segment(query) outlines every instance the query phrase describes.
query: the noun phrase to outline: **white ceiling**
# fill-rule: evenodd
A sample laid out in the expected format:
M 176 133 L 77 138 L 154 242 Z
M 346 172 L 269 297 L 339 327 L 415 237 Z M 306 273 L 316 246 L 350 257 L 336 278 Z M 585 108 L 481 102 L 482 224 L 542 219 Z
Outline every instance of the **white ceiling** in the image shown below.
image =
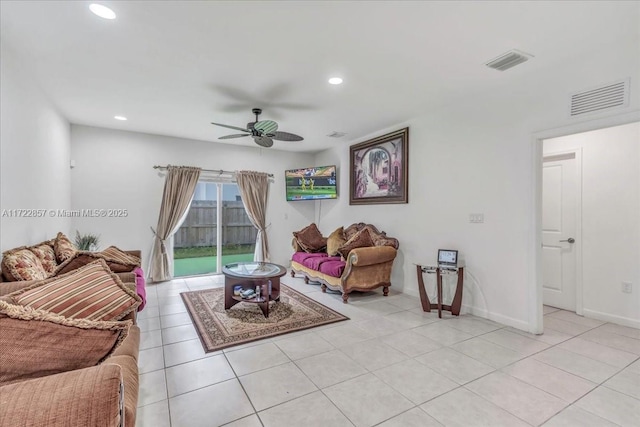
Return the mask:
M 188 1 L 100 1 L 118 13 L 115 21 L 98 18 L 88 10 L 89 1 L 1 1 L 1 41 L 22 59 L 43 89 L 71 123 L 129 130 L 209 141 L 233 132 L 209 124 L 213 121 L 244 127 L 252 118 L 251 107 L 264 108 L 261 118 L 277 120 L 281 130 L 305 136 L 304 142 L 276 142 L 273 148 L 292 151 L 316 151 L 342 144 L 416 116 L 425 111 L 489 91 L 541 84 L 571 58 L 638 36 L 640 2 L 520 2 L 440 2 L 358 1 L 354 2 Z M 513 48 L 535 55 L 533 59 L 506 72 L 491 70 L 482 64 Z M 326 82 L 331 75 L 344 77 L 344 85 L 332 86 Z M 253 146 L 250 137 L 220 142 Z M 325 136 L 335 130 L 349 135 L 337 140 Z M 127 123 L 112 119 L 116 114 L 128 116 Z

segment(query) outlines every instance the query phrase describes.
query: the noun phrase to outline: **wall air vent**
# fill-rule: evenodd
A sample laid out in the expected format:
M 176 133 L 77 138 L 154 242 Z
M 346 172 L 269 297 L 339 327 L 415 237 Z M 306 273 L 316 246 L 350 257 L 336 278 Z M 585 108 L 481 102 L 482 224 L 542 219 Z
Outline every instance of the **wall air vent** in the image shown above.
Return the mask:
M 334 131 L 329 134 L 326 136 L 333 138 L 340 138 L 346 135 L 346 133 L 344 132 L 340 132 Z
M 570 117 L 578 116 L 589 113 L 598 112 L 614 108 L 627 106 L 629 99 L 629 78 L 589 90 L 583 91 L 577 93 L 571 94 L 570 103 Z
M 534 56 L 514 49 L 509 51 L 486 63 L 485 65 L 490 68 L 495 69 L 499 71 L 504 71 L 528 60 Z

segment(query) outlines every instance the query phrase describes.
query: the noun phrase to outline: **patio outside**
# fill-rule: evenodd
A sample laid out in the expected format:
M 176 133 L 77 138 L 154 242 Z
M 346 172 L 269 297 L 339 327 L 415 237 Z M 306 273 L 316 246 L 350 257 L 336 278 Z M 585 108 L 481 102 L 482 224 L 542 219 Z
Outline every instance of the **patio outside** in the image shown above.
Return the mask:
M 222 244 L 220 248 L 216 248 L 217 236 L 217 200 L 210 200 L 215 198 L 215 184 L 199 183 L 193 200 L 186 218 L 174 237 L 174 277 L 179 277 L 217 273 L 217 257 L 221 257 L 222 265 L 237 262 L 248 262 L 253 261 L 257 231 L 251 223 L 247 215 L 235 184 L 224 184 L 220 219 L 221 227 Z

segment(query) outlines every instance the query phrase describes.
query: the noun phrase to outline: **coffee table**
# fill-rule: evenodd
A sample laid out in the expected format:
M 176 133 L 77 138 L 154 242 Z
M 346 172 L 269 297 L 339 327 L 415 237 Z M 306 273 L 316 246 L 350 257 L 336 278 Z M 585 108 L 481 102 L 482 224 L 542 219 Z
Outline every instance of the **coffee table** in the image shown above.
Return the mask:
M 225 265 L 222 270 L 225 277 L 225 309 L 229 309 L 239 302 L 244 302 L 256 304 L 260 307 L 265 317 L 269 317 L 269 301 L 279 301 L 280 295 L 280 278 L 286 274 L 286 268 L 276 264 L 264 262 L 244 262 Z M 260 286 L 262 291 L 260 298 L 256 298 L 244 299 L 239 296 L 234 296 L 234 286 L 241 285 L 245 289 L 255 289 L 256 286 Z M 268 293 L 268 289 L 269 281 L 271 284 L 271 294 Z

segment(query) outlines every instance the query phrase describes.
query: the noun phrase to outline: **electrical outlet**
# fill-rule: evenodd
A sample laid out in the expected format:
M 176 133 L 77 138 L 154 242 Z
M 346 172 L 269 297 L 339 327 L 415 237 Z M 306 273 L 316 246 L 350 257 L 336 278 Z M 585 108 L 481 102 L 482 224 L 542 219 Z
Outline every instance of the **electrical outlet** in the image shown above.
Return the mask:
M 621 289 L 623 293 L 632 293 L 632 283 L 630 282 L 622 282 L 622 289 Z
M 472 223 L 484 223 L 484 214 L 480 213 L 472 213 L 470 214 L 469 215 L 469 222 Z

